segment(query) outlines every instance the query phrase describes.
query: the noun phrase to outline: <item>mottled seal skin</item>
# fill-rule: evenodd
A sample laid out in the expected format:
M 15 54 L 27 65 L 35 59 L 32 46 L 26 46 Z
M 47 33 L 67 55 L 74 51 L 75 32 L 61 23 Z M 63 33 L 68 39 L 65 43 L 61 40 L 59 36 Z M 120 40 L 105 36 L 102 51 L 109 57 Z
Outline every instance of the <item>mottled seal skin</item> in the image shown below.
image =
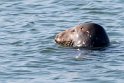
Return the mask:
M 110 43 L 108 36 L 106 32 L 103 27 L 98 24 L 94 23 L 84 23 L 80 24 L 72 28 L 66 30 L 57 34 L 55 38 L 55 42 L 59 44 L 60 45 L 68 47 L 75 47 L 82 48 L 80 47 L 93 49 L 96 48 L 102 48 L 108 46 Z

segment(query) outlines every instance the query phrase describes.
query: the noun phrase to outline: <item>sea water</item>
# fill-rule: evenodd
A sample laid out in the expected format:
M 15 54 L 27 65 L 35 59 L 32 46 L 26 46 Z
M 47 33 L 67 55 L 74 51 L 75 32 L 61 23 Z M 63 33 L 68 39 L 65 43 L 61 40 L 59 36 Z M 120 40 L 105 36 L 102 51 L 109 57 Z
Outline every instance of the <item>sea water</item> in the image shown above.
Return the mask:
M 123 83 L 124 81 L 124 28 L 124 0 L 1 0 L 0 3 L 0 83 Z M 70 48 L 61 47 L 54 43 L 54 39 L 55 35 L 60 32 L 76 25 L 85 22 L 94 22 L 99 24 L 104 27 L 110 39 L 111 45 L 103 50 L 93 50 L 81 49 L 81 50 Z

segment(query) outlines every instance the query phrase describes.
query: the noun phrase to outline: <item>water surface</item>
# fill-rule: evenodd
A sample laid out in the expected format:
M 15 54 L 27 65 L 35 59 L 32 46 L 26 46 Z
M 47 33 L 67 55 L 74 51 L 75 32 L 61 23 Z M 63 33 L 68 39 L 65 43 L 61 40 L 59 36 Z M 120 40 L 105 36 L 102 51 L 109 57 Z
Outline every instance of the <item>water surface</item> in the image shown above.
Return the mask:
M 124 24 L 124 0 L 105 0 L 107 1 L 99 0 L 92 0 L 94 1 L 88 0 L 1 0 L 0 3 L 0 83 L 25 83 L 23 82 L 32 83 L 50 83 L 48 82 L 55 83 L 123 83 L 124 81 L 124 37 L 124 28 L 123 30 Z M 110 46 L 104 50 L 87 50 L 83 49 L 79 51 L 77 49 L 67 48 L 61 47 L 55 44 L 54 39 L 55 35 L 59 32 L 66 29 L 74 26 L 80 23 L 86 22 L 91 21 L 99 24 L 104 27 L 108 34 L 111 42 Z

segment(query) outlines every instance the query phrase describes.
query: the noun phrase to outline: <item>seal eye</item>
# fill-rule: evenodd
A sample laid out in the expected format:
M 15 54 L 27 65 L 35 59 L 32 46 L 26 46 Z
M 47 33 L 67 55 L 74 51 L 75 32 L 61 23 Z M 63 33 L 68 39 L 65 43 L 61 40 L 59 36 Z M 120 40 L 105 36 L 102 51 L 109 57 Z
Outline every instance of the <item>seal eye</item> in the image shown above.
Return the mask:
M 81 29 L 82 31 L 84 27 L 81 27 Z

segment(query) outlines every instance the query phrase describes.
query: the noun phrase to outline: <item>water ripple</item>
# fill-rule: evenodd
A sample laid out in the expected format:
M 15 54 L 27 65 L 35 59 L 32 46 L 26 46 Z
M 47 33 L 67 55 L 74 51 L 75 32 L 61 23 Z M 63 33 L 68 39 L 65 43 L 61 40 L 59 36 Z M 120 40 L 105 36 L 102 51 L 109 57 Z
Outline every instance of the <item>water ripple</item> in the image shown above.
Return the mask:
M 124 41 L 123 37 L 124 35 L 123 30 L 124 24 L 123 19 L 124 21 L 124 10 L 123 6 L 124 0 L 106 0 L 108 1 L 96 0 L 93 1 L 89 0 L 58 0 L 18 0 L 1 0 L 0 3 L 0 32 L 0 83 L 22 83 L 26 82 L 31 83 L 46 83 L 50 82 L 57 83 L 88 83 L 123 83 L 124 79 L 124 64 L 123 66 L 124 60 L 124 51 L 123 53 L 124 47 Z M 111 44 L 108 48 L 101 50 L 89 50 L 83 49 L 79 51 L 79 50 L 71 48 L 67 48 L 59 46 L 55 43 L 54 38 L 56 34 L 68 28 L 75 26 L 75 25 L 84 22 L 88 22 L 90 21 L 98 23 L 104 27 L 108 34 L 111 42 Z

